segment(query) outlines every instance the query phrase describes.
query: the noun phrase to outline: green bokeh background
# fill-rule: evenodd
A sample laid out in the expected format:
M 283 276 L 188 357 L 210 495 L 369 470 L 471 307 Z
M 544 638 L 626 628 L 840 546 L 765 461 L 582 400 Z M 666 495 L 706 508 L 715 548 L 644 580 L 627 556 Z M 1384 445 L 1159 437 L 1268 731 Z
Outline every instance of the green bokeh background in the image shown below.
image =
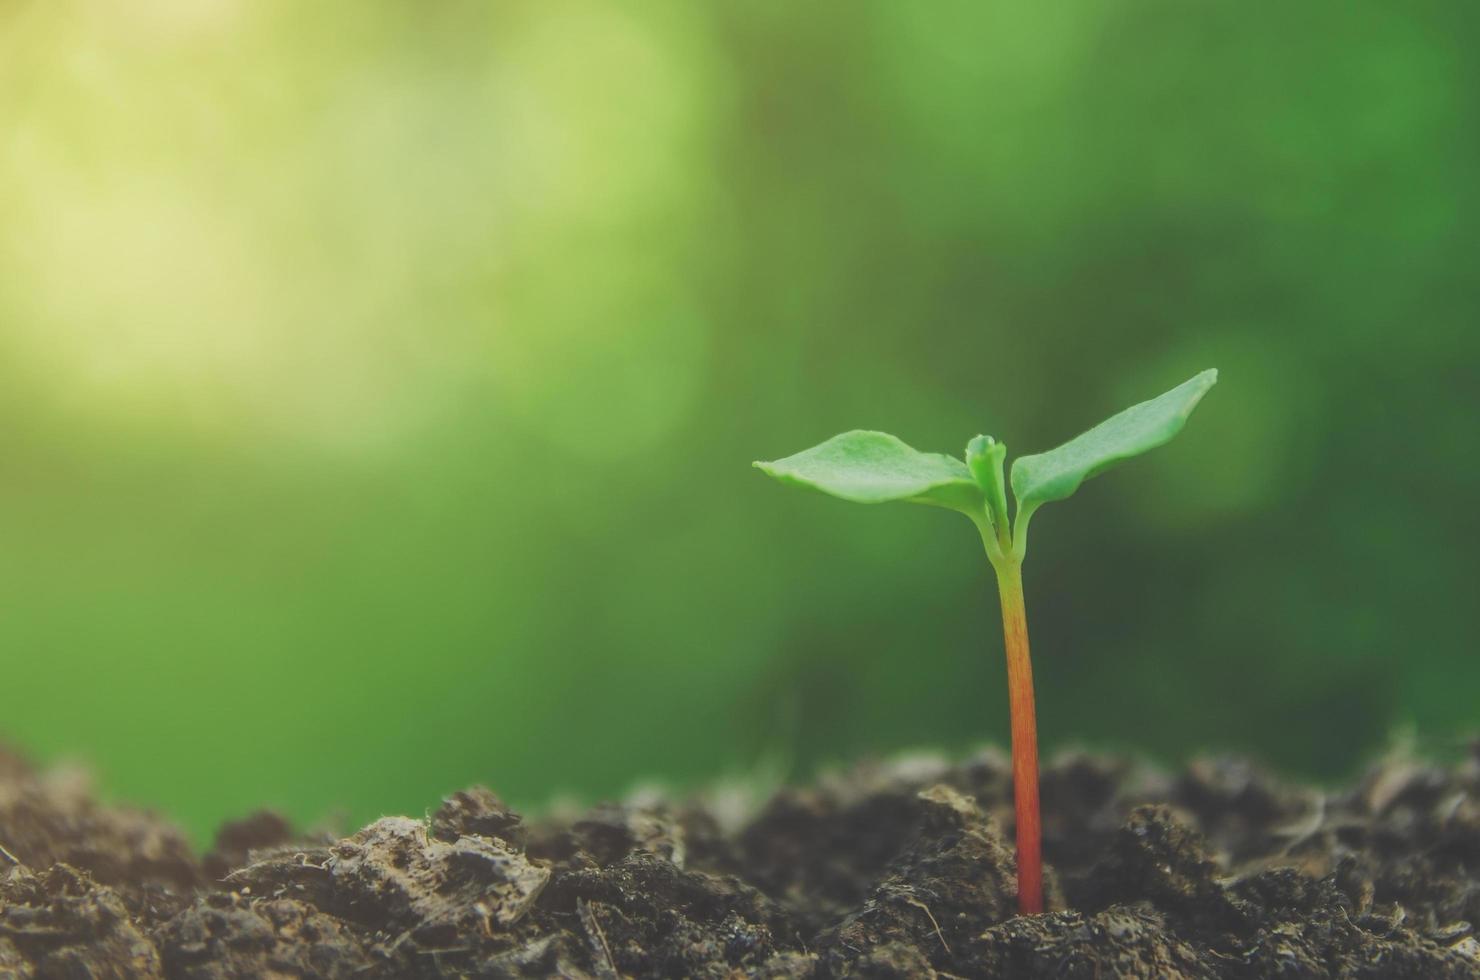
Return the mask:
M 157 0 L 118 5 L 0 4 L 0 735 L 43 759 L 83 759 L 109 794 L 165 809 L 203 835 L 221 818 L 272 803 L 302 820 L 421 811 L 450 789 L 481 780 L 518 802 L 612 794 L 646 777 L 687 785 L 758 769 L 801 775 L 820 762 L 923 745 L 958 749 L 1007 736 L 1001 646 L 990 573 L 969 523 L 929 508 L 862 508 L 782 489 L 748 468 L 851 427 L 886 428 L 920 448 L 954 452 L 979 431 L 1036 452 L 1211 365 L 1223 376 L 1179 441 L 1039 515 L 1026 573 L 1045 743 L 1135 746 L 1170 761 L 1205 748 L 1239 748 L 1293 771 L 1336 778 L 1408 727 L 1438 750 L 1476 728 L 1480 361 L 1480 34 L 1470 2 L 1347 0 L 1261 8 L 1235 3 L 723 2 L 322 3 Z

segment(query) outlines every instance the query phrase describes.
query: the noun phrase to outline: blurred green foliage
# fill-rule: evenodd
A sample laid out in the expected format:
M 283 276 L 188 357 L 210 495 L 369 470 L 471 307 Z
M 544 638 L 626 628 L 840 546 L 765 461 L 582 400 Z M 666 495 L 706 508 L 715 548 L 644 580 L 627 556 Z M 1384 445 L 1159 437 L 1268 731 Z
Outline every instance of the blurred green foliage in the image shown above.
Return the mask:
M 1132 745 L 1171 759 L 1205 747 L 1238 747 L 1295 770 L 1336 775 L 1408 724 L 1439 745 L 1476 726 L 1480 660 L 1475 655 L 1480 313 L 1480 34 L 1469 2 L 1349 0 L 1260 9 L 1233 3 L 598 2 L 382 4 L 169 0 L 81 7 L 16 0 L 0 5 L 0 646 L 4 736 L 43 757 L 82 757 L 114 793 L 180 813 L 197 831 L 266 802 L 302 818 L 420 810 L 454 787 L 481 780 L 518 801 L 612 793 L 648 775 L 690 784 L 778 759 L 793 771 L 866 752 L 1006 739 L 1005 693 L 993 589 L 975 541 L 925 509 L 874 513 L 781 492 L 748 466 L 860 425 L 946 452 L 987 431 L 1019 453 L 1042 450 L 1212 364 L 1224 380 L 1179 442 L 1084 493 L 1036 531 L 1029 581 L 1044 741 Z

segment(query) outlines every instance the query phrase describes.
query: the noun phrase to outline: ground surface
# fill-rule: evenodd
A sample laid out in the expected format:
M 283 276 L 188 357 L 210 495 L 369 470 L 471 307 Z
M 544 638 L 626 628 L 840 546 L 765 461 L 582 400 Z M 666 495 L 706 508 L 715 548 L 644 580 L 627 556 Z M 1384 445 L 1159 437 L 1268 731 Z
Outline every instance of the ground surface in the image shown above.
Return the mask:
M 780 795 L 748 817 L 717 803 L 606 805 L 572 819 L 528 826 L 481 788 L 453 795 L 429 819 L 385 818 L 346 838 L 297 839 L 283 821 L 265 813 L 224 827 L 211 854 L 199 860 L 173 826 L 143 813 L 99 807 L 75 775 L 39 775 L 16 758 L 0 755 L 0 978 L 173 978 L 666 977 L 1323 977 L 1418 978 L 1480 976 L 1480 756 L 1449 769 L 1393 758 L 1339 794 L 1282 784 L 1238 761 L 1207 759 L 1171 775 L 1100 757 L 1065 756 L 1044 769 L 1043 786 L 1051 913 L 1015 918 L 1008 764 L 989 752 L 956 766 L 928 758 L 865 766 Z

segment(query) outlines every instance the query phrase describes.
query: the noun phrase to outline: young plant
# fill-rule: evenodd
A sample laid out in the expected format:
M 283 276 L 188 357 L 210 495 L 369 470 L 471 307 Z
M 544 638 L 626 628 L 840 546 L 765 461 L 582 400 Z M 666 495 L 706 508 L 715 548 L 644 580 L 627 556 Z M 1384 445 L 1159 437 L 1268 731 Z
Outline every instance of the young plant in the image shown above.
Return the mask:
M 1010 522 L 1003 470 L 1006 446 L 982 434 L 969 441 L 963 461 L 943 455 L 918 452 L 895 437 L 882 432 L 854 430 L 784 459 L 753 464 L 777 480 L 861 503 L 902 501 L 948 508 L 965 514 L 977 527 L 997 580 L 1003 624 L 1008 680 L 1016 819 L 1019 908 L 1023 915 L 1042 912 L 1042 871 L 1036 724 L 1026 615 L 1021 573 L 1030 519 L 1041 505 L 1070 497 L 1083 481 L 1120 462 L 1165 444 L 1182 428 L 1191 411 L 1217 380 L 1217 370 L 1207 370 L 1172 390 L 1115 415 L 1055 450 L 1015 459 L 1009 479 L 1016 506 Z

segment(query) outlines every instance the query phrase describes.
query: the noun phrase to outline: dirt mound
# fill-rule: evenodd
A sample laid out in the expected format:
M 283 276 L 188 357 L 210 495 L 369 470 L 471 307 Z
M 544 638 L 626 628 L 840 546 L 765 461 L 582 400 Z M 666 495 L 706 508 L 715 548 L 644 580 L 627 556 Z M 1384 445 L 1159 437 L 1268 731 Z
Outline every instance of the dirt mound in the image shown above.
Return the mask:
M 956 766 L 928 758 L 863 766 L 784 792 L 735 829 L 703 803 L 601 805 L 577 820 L 528 825 L 484 788 L 454 794 L 428 821 L 387 817 L 342 840 L 295 838 L 285 822 L 265 812 L 225 826 L 207 857 L 195 859 L 178 830 L 146 813 L 97 805 L 76 777 L 41 776 L 11 755 L 0 756 L 0 976 L 122 978 L 733 977 L 1214 977 L 1471 978 L 1480 970 L 1480 757 L 1446 769 L 1403 758 L 1385 761 L 1354 787 L 1335 793 L 1282 783 L 1241 761 L 1208 758 L 1172 776 L 1120 759 L 1070 754 L 1045 767 L 1042 788 L 1050 913 L 1015 917 L 1009 764 L 989 751 Z

